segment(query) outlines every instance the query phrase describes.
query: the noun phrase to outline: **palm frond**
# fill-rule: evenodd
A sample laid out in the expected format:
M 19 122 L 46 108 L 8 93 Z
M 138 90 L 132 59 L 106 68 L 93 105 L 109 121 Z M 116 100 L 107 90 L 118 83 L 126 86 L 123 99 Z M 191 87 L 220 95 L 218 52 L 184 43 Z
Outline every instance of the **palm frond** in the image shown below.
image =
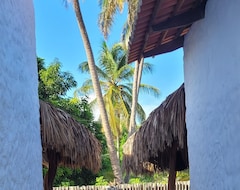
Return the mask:
M 83 73 L 89 73 L 89 68 L 88 63 L 89 62 L 85 61 L 81 63 L 80 63 L 78 67 L 78 70 L 82 72 Z
M 144 110 L 140 104 L 139 103 L 137 104 L 136 115 L 138 120 L 142 123 L 146 118 L 146 114 Z
M 128 94 L 132 94 L 132 85 L 134 84 L 130 83 L 124 83 L 126 84 L 122 84 L 121 87 L 124 89 L 122 90 L 128 93 Z
M 116 104 L 116 109 L 120 110 L 121 114 L 125 117 L 125 119 L 129 118 L 130 113 L 126 106 L 127 105 L 129 105 L 129 103 L 124 96 L 124 93 L 118 92 L 118 102 L 116 103 L 117 105 Z
M 119 79 L 115 82 L 118 82 L 122 80 L 127 81 L 128 81 L 132 80 L 134 72 L 134 69 L 129 65 L 123 65 L 122 67 L 117 70 L 116 75 L 117 77 L 115 78 Z
M 142 70 L 144 74 L 147 73 L 152 73 L 154 69 L 154 67 L 153 69 L 154 65 L 150 63 L 146 62 L 144 62 L 143 65 L 143 70 Z
M 76 89 L 76 92 L 80 92 L 78 93 L 82 94 L 80 93 L 85 94 L 89 94 L 93 92 L 94 92 L 92 81 L 91 79 L 87 79 L 82 85 L 80 88 Z
M 140 84 L 140 86 L 139 90 L 142 91 L 143 91 L 149 94 L 153 94 L 155 97 L 159 97 L 160 93 L 159 89 L 153 86 L 145 84 Z
M 80 65 L 79 63 L 78 70 L 83 73 L 87 73 L 90 74 L 89 66 L 87 61 L 84 61 L 86 62 L 82 62 Z M 104 72 L 97 66 L 95 66 L 96 68 L 97 74 L 98 72 L 98 77 L 102 79 L 108 79 L 108 75 Z
M 118 66 L 117 70 L 119 70 L 122 66 L 127 65 L 126 54 L 127 56 L 127 51 L 124 49 L 123 44 L 124 43 L 119 42 L 121 43 L 114 44 L 110 51 L 112 55 L 113 58 Z
M 113 105 L 112 96 L 112 88 L 110 87 L 109 91 L 107 93 L 104 97 L 104 99 L 106 107 L 108 113 L 108 117 L 111 128 L 112 131 L 115 137 L 117 137 L 119 133 L 119 130 L 116 123 L 115 110 Z
M 122 90 L 121 93 L 121 95 L 125 103 L 129 105 L 129 107 L 131 107 L 132 101 L 132 97 L 131 93 L 126 92 L 128 91 Z
M 122 40 L 124 43 L 125 49 L 129 48 L 128 47 L 129 38 L 130 38 L 132 30 L 133 30 L 134 24 L 134 20 L 136 20 L 135 18 L 139 9 L 139 5 L 142 3 L 139 3 L 139 0 L 127 0 L 128 6 L 128 16 L 127 21 L 124 25 L 122 33 Z
M 113 54 L 112 56 L 111 52 L 107 46 L 107 45 L 105 41 L 103 41 L 102 44 L 102 48 L 100 53 L 99 62 L 101 69 L 101 70 L 109 76 L 111 76 L 108 78 L 112 78 L 110 77 L 113 76 L 114 71 L 116 71 L 116 63 L 114 59 L 113 58 Z
M 123 91 L 122 94 L 122 96 L 124 100 L 126 108 L 128 111 L 129 114 L 131 110 L 132 96 L 130 93 L 126 93 L 126 91 Z M 138 102 L 137 104 L 136 113 L 137 119 L 141 122 L 145 120 L 146 118 L 146 114 L 144 110 L 140 104 Z
M 96 98 L 94 99 L 90 102 L 89 103 L 90 107 L 92 108 L 97 105 L 97 99 Z
M 136 15 L 137 12 L 139 8 L 138 9 L 139 5 L 139 0 L 127 0 L 128 4 L 128 24 L 130 27 L 130 29 L 132 29 Z
M 110 31 L 110 29 L 113 23 L 115 15 L 116 15 L 117 11 L 122 12 L 124 5 L 124 0 L 110 0 L 106 1 L 100 1 L 101 8 L 101 12 L 99 16 L 98 24 L 101 30 L 104 35 L 104 36 L 106 39 Z

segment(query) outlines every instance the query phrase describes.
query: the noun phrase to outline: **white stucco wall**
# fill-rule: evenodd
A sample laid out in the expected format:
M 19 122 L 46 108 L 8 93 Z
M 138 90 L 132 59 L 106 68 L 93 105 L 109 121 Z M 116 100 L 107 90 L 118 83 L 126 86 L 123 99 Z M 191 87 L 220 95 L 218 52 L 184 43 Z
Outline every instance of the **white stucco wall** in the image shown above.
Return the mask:
M 37 70 L 35 46 L 35 37 L 33 4 L 32 0 L 1 0 L 0 7 L 0 144 L 1 148 L 0 155 L 0 189 L 8 190 L 15 190 L 23 189 L 25 190 L 42 189 L 42 170 L 41 163 L 42 159 L 41 152 L 41 145 L 39 119 L 39 110 L 37 88 L 38 83 L 37 78 Z
M 235 190 L 240 189 L 240 35 L 240 0 L 208 0 L 205 19 L 195 23 L 186 37 L 184 47 L 184 64 L 187 112 L 186 112 L 188 136 L 188 142 L 190 167 L 191 189 L 196 190 L 224 190 L 228 189 Z

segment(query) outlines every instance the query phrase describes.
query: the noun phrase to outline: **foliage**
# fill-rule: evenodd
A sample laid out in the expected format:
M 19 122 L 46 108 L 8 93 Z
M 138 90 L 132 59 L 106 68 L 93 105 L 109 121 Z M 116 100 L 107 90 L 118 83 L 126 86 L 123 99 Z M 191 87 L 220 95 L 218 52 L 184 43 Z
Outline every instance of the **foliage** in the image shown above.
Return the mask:
M 113 173 L 110 159 L 109 154 L 103 154 L 102 157 L 102 167 L 99 173 L 98 172 L 98 176 L 103 176 L 106 181 L 111 182 L 109 181 L 113 181 L 114 177 Z
M 99 64 L 96 68 L 99 78 L 100 83 L 103 93 L 105 105 L 108 115 L 108 117 L 115 139 L 119 138 L 121 134 L 124 127 L 128 126 L 129 119 L 131 106 L 132 102 L 132 82 L 134 72 L 134 68 L 126 63 L 126 51 L 121 43 L 114 44 L 110 49 L 104 40 L 102 44 L 102 49 L 100 53 L 99 60 Z M 93 92 L 93 85 L 91 79 L 87 79 L 83 84 L 81 88 L 76 91 L 76 93 L 85 94 L 89 94 Z M 157 96 L 159 94 L 159 90 L 150 85 L 142 84 L 140 86 L 140 90 L 145 90 L 145 92 L 150 92 Z M 137 115 L 140 121 L 143 121 L 145 118 L 145 113 L 143 109 L 139 103 L 137 106 Z M 88 62 L 84 62 L 79 65 L 79 70 L 85 73 L 89 73 Z M 151 71 L 151 65 L 145 63 L 144 70 Z
M 152 175 L 145 175 L 137 176 L 137 177 L 132 175 L 129 181 L 130 184 L 143 183 L 155 182 L 159 183 L 166 184 L 168 183 L 168 179 L 169 173 L 166 171 L 162 172 L 159 172 L 155 173 Z M 177 173 L 176 180 L 179 181 L 188 181 L 189 179 L 189 170 L 186 170 L 182 171 L 178 171 Z
M 157 173 L 156 172 L 153 176 L 154 181 L 157 182 L 165 184 L 169 183 L 168 182 L 168 174 L 169 176 L 168 172 L 162 171 L 164 172 Z
M 137 184 L 141 183 L 141 182 L 140 178 L 131 178 L 129 181 L 130 184 Z
M 176 178 L 177 181 L 189 181 L 190 179 L 189 173 L 189 169 L 182 171 L 177 171 Z
M 105 176 L 100 176 L 96 178 L 96 181 L 95 185 L 98 186 L 104 186 L 109 184 L 105 178 L 103 177 Z
M 64 167 L 58 167 L 54 182 L 54 186 L 64 186 L 87 185 L 91 185 L 95 184 L 96 175 L 95 175 L 90 171 L 83 168 L 81 169 L 72 169 Z
M 44 59 L 40 58 L 37 58 L 38 68 L 39 89 L 39 98 L 43 100 L 56 99 L 61 98 L 59 97 L 65 96 L 68 90 L 74 87 L 76 87 L 77 83 L 69 72 L 65 72 L 61 71 L 61 65 L 60 60 L 56 59 L 47 67 L 45 67 Z
M 99 122 L 97 122 L 93 121 L 93 114 L 89 105 L 86 99 L 82 98 L 81 100 L 73 98 L 74 99 L 67 99 L 60 98 L 57 100 L 52 100 L 51 103 L 57 107 L 62 109 L 64 110 L 70 114 L 78 121 L 86 126 L 96 137 L 101 143 L 103 148 L 103 152 L 106 152 L 106 140 L 101 130 L 101 126 Z M 58 186 L 62 184 L 62 182 L 67 183 L 71 185 L 88 185 L 95 184 L 95 179 L 97 175 L 96 175 L 89 171 L 83 168 L 81 169 L 77 169 L 73 170 L 68 168 L 62 167 L 58 168 L 54 183 L 55 186 Z M 112 167 L 110 163 L 108 163 L 108 166 Z M 105 167 L 105 166 L 103 161 L 103 166 L 101 167 Z
M 132 100 L 132 81 L 134 73 L 134 69 L 131 65 L 127 64 L 126 59 L 127 52 L 124 48 L 122 43 L 115 44 L 110 48 L 108 47 L 106 42 L 103 40 L 101 51 L 99 57 L 99 63 L 96 69 L 101 87 L 106 110 L 107 110 L 108 117 L 112 132 L 115 138 L 115 146 L 118 151 L 120 160 L 122 159 L 122 144 L 126 141 L 127 135 L 127 129 L 131 110 Z M 88 95 L 93 92 L 93 84 L 91 79 L 87 79 L 83 84 L 82 87 L 75 92 L 75 96 L 85 94 L 83 95 Z M 149 85 L 144 84 L 140 84 L 140 90 L 145 90 L 145 92 L 152 92 L 155 96 L 159 95 L 159 90 Z M 137 115 L 139 120 L 142 121 L 145 119 L 145 113 L 143 109 L 140 104 L 137 104 Z M 90 72 L 88 62 L 84 62 L 79 65 L 79 69 L 81 72 L 88 73 Z M 145 62 L 144 66 L 143 71 L 151 71 L 151 65 Z M 93 103 L 97 101 L 94 99 Z
M 59 186 L 65 187 L 69 187 L 70 186 L 70 182 L 61 182 L 61 185 Z
M 105 105 L 108 114 L 108 118 L 115 138 L 119 137 L 120 132 L 121 134 L 122 127 L 128 120 L 131 101 L 129 98 L 131 97 L 130 95 L 131 91 L 130 87 L 126 85 L 125 81 L 130 81 L 133 74 L 133 70 L 130 66 L 125 64 L 126 52 L 123 51 L 120 44 L 115 44 L 110 50 L 107 46 L 105 41 L 102 44 L 102 48 L 99 59 L 99 66 L 97 66 L 97 72 L 99 77 L 100 83 L 103 93 Z M 84 82 L 82 87 L 77 91 L 81 93 L 88 94 L 93 92 L 93 88 L 92 81 L 89 79 Z M 79 68 L 81 72 L 89 72 L 88 64 L 89 63 L 85 62 L 81 64 L 80 63 Z
M 143 183 L 156 182 L 154 180 L 154 176 L 146 175 L 143 175 L 139 176 L 135 177 L 137 176 L 131 176 L 130 180 L 129 181 L 130 184 L 134 184 Z
M 89 39 L 88 35 L 82 15 L 81 11 L 80 6 L 79 0 L 74 0 L 73 2 L 73 6 L 75 13 L 80 32 L 83 42 L 88 60 L 88 64 L 94 88 L 99 105 L 102 118 L 102 122 L 109 151 L 109 153 L 114 174 L 118 183 L 122 183 L 123 181 L 119 160 L 117 156 L 116 150 L 114 146 L 113 140 L 113 136 L 111 132 L 110 125 L 109 121 L 107 117 L 107 113 L 101 91 L 100 83 L 98 79 L 95 64 L 92 48 Z
M 120 138 L 120 142 L 119 153 L 120 153 L 119 156 L 121 162 L 123 158 L 123 146 L 126 141 L 127 141 L 128 135 L 128 131 L 126 127 L 124 127 Z
M 103 147 L 103 153 L 106 153 L 106 140 L 101 130 L 101 124 L 92 120 L 94 119 L 91 107 L 88 102 L 87 97 L 82 97 L 81 99 L 75 98 L 65 98 L 63 95 L 74 86 L 74 79 L 70 73 L 66 74 L 60 70 L 61 68 L 59 62 L 52 64 L 46 68 L 45 67 L 44 59 L 40 58 L 37 58 L 38 64 L 39 78 L 39 95 L 40 99 L 50 102 L 52 104 L 56 107 L 62 109 L 68 113 L 75 119 L 79 122 L 85 125 L 96 137 L 101 143 Z M 80 169 L 72 169 L 64 167 L 58 167 L 54 182 L 54 186 L 84 185 L 95 184 L 95 181 L 97 174 L 94 174 L 84 168 Z M 102 170 L 109 170 L 112 175 L 111 165 L 108 159 L 103 160 L 103 165 Z M 47 168 L 43 168 L 43 174 L 45 175 L 47 171 Z M 53 88 L 50 84 L 58 86 L 57 88 Z M 54 76 L 48 76 L 51 72 Z M 44 78 L 45 76 L 49 77 Z
M 124 26 L 123 29 L 123 39 L 126 40 L 129 36 L 132 29 L 133 24 L 136 13 L 138 9 L 138 0 L 118 0 L 112 1 L 100 0 L 99 3 L 101 10 L 99 17 L 98 24 L 105 38 L 107 38 L 110 32 L 110 29 L 114 22 L 114 19 L 117 12 L 122 12 L 124 7 L 124 4 L 127 3 L 128 11 L 127 21 Z
M 119 11 L 122 12 L 123 10 L 124 5 L 124 1 L 122 0 L 117 0 L 109 2 L 110 1 L 103 0 L 99 0 L 99 4 L 101 8 L 102 9 L 100 15 L 99 13 L 99 17 L 98 24 L 103 33 L 105 38 L 108 36 L 110 28 L 113 22 L 114 18 L 114 16 L 118 10 Z

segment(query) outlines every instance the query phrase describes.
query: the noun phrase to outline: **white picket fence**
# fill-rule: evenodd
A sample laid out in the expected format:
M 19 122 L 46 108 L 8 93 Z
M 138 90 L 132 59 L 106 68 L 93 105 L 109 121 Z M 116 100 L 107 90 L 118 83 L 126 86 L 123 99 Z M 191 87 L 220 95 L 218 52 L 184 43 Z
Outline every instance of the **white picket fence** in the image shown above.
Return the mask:
M 123 184 L 115 186 L 78 186 L 60 187 L 54 187 L 53 190 L 168 190 L 167 185 L 168 184 L 152 183 L 147 183 L 145 184 Z M 189 181 L 186 181 L 182 182 L 176 182 L 176 190 L 190 190 L 190 183 Z

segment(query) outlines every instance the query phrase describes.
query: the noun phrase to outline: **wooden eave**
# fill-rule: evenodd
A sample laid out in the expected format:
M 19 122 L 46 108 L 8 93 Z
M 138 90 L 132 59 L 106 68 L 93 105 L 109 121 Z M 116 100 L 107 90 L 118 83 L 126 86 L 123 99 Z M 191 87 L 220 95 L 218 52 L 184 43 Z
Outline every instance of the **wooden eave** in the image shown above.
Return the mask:
M 188 32 L 192 24 L 200 19 L 204 18 L 205 14 L 205 8 L 207 0 L 140 0 L 139 5 L 140 3 L 139 9 L 132 32 L 129 42 L 128 63 L 138 60 L 142 57 L 149 57 L 164 53 L 170 52 L 179 48 L 183 46 L 184 41 L 184 37 Z

